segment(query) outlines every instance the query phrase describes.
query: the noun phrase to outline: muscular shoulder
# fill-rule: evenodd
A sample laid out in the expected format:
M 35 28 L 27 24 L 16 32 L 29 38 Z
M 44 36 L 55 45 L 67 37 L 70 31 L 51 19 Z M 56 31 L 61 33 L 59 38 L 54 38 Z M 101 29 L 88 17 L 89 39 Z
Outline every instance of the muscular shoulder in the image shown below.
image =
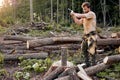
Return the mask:
M 88 19 L 92 18 L 96 18 L 96 16 L 94 12 L 92 11 L 87 12 L 89 13 L 85 13 L 86 18 Z

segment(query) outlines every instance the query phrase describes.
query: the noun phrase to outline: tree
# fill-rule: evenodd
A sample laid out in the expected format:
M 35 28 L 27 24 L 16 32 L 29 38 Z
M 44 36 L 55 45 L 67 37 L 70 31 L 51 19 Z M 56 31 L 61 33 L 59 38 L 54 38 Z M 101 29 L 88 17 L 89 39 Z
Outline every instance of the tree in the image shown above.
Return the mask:
M 33 22 L 33 2 L 34 1 L 30 0 L 30 22 Z

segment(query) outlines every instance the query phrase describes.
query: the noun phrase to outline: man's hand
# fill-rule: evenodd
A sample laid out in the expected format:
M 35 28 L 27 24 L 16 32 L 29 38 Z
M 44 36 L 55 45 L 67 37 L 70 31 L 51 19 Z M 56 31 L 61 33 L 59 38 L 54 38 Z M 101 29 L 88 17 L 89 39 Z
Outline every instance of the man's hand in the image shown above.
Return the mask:
M 74 11 L 72 9 L 70 15 L 73 16 L 74 16 Z

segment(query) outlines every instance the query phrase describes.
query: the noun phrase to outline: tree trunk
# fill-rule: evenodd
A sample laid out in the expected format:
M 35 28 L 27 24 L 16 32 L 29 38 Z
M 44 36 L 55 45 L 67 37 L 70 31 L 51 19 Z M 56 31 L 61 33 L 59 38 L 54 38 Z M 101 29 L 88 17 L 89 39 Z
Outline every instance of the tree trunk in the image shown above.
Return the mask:
M 98 39 L 97 41 L 97 45 L 100 46 L 113 45 L 120 45 L 120 38 L 114 39 L 108 38 L 110 39 Z
M 62 66 L 67 66 L 67 47 L 61 47 L 61 60 Z
M 120 38 L 120 32 L 116 32 L 118 33 L 112 33 L 111 36 L 113 38 Z
M 53 0 L 51 0 L 51 23 L 53 20 Z
M 48 53 L 42 52 L 41 53 L 37 53 L 27 54 L 8 54 L 10 55 L 6 54 L 2 55 L 4 56 L 4 60 L 8 61 L 11 60 L 19 60 L 19 57 L 22 57 L 24 59 L 43 59 L 47 57 L 48 55 Z
M 119 18 L 120 16 L 120 0 L 119 1 Z
M 59 0 L 57 0 L 57 25 L 59 21 Z
M 41 39 L 31 40 L 27 41 L 27 48 L 30 49 L 28 48 L 33 48 L 47 45 L 56 44 L 61 44 L 72 43 L 76 43 L 81 44 L 79 43 L 83 40 L 81 38 L 77 37 L 53 37 L 51 38 L 47 38 Z M 100 46 L 113 45 L 120 45 L 120 38 L 114 39 L 108 38 L 110 39 L 98 39 L 97 41 L 97 45 Z
M 32 40 L 27 41 L 27 48 L 30 49 L 28 48 L 33 48 L 47 45 L 54 44 L 60 44 L 65 43 L 63 44 L 67 43 L 71 43 L 74 42 L 74 43 L 82 41 L 81 40 L 81 38 L 75 37 L 55 37 L 51 38 L 46 38 L 42 39 Z
M 33 2 L 34 1 L 30 0 L 30 22 L 33 22 Z
M 68 50 L 78 50 L 80 48 L 80 44 L 59 44 L 61 45 L 57 44 L 55 45 L 47 45 L 49 46 L 45 45 L 47 46 L 37 47 L 33 49 L 40 50 L 60 50 L 62 46 L 66 46 Z
M 106 64 L 112 64 L 118 62 L 120 62 L 120 55 L 114 55 L 112 56 L 108 56 L 104 58 L 103 62 Z
M 72 67 L 70 68 L 66 68 L 63 73 L 62 73 L 58 76 L 59 78 L 62 77 L 69 75 L 70 75 L 76 72 L 76 69 Z
M 74 80 L 70 78 L 72 77 L 68 76 L 63 76 L 65 77 L 61 77 L 54 80 L 72 80 Z
M 64 70 L 64 68 L 63 67 L 59 67 L 45 77 L 43 80 L 53 80 L 58 77 L 58 75 L 62 73 Z
M 28 40 L 32 40 L 36 38 L 28 37 L 18 36 L 14 36 L 8 35 L 10 36 L 4 36 L 4 40 L 13 40 L 22 41 L 26 42 Z
M 110 65 L 106 65 L 103 63 L 100 64 L 86 68 L 85 70 L 88 75 L 93 75 L 108 68 Z

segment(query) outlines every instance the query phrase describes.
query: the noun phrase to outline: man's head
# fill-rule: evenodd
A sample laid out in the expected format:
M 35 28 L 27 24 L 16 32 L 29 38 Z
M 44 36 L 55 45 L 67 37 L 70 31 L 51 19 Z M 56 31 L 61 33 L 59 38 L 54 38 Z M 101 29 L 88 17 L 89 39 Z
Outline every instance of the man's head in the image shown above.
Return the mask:
M 81 6 L 83 10 L 84 13 L 86 13 L 90 11 L 90 3 L 89 2 L 85 2 L 81 4 L 83 5 Z

